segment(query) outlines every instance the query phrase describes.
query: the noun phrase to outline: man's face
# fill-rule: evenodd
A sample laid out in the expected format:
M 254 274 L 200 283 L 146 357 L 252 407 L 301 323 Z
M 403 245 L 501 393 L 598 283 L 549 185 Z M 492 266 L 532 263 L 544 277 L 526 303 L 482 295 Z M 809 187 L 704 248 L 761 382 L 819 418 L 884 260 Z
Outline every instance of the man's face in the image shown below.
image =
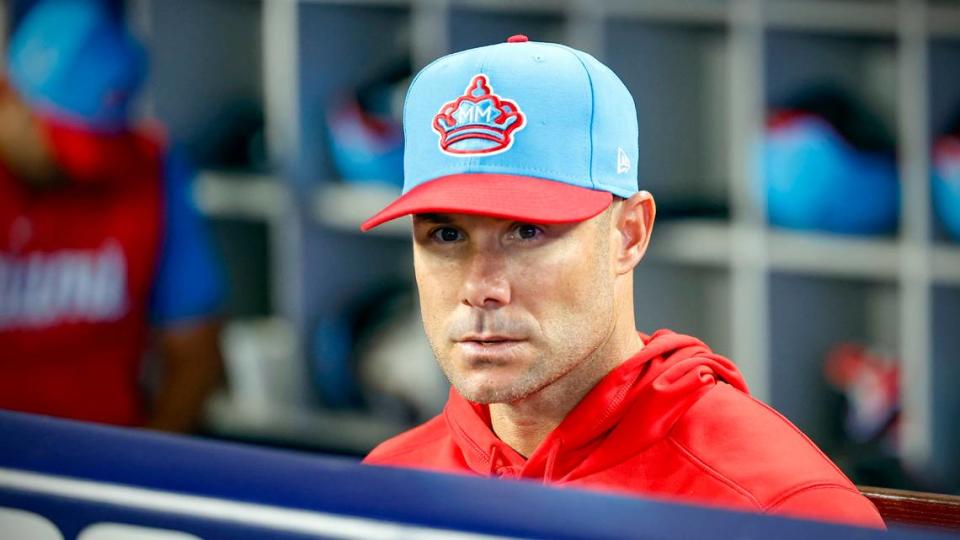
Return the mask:
M 53 156 L 37 118 L 26 104 L 6 81 L 0 81 L 0 160 L 18 176 L 23 177 L 29 181 L 44 182 L 56 176 L 56 167 Z
M 455 388 L 467 399 L 481 403 L 502 403 L 520 400 L 569 374 L 586 360 L 611 336 L 614 322 L 614 274 L 611 270 L 611 209 L 592 219 L 577 224 L 542 225 L 458 214 L 414 215 L 414 261 L 425 331 L 439 363 Z

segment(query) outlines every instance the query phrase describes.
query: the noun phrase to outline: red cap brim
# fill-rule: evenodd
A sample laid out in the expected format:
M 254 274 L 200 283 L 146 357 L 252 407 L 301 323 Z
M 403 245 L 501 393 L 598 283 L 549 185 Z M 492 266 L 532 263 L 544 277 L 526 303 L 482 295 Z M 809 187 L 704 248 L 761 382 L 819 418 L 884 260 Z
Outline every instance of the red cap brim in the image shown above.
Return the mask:
M 535 223 L 567 223 L 583 221 L 599 214 L 612 203 L 611 192 L 594 190 L 555 181 L 532 177 L 485 173 L 481 174 L 460 174 L 441 177 L 421 184 L 400 197 L 361 225 L 361 230 L 365 232 L 386 222 L 408 214 L 441 213 L 472 214 Z

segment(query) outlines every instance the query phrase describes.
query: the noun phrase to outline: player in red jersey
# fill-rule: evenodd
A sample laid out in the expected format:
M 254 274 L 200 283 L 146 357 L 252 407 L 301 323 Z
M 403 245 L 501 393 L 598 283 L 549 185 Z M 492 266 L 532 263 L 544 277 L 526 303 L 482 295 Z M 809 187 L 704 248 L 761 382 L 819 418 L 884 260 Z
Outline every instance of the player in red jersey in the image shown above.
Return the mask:
M 120 24 L 93 1 L 53 0 L 37 4 L 26 16 L 10 42 L 8 78 L 0 82 L 0 407 L 120 425 L 144 425 L 163 430 L 188 431 L 197 427 L 203 402 L 221 377 L 217 315 L 223 296 L 223 287 L 199 219 L 189 200 L 190 168 L 155 135 L 130 126 L 128 106 L 144 75 L 144 52 Z M 143 356 L 153 337 L 163 366 L 155 399 L 149 404 L 138 383 Z
M 638 136 L 634 100 L 613 72 L 587 54 L 555 44 L 531 42 L 516 35 L 509 42 L 446 56 L 426 67 L 412 83 L 405 104 L 405 183 L 403 196 L 362 225 L 365 230 L 404 215 L 413 214 L 413 256 L 425 330 L 437 359 L 453 385 L 444 412 L 426 423 L 381 444 L 367 456 L 365 463 L 528 480 L 883 528 L 878 511 L 809 439 L 777 412 L 751 397 L 737 367 L 695 338 L 664 330 L 648 335 L 635 331 L 634 272 L 650 242 L 655 216 L 654 198 L 637 187 Z

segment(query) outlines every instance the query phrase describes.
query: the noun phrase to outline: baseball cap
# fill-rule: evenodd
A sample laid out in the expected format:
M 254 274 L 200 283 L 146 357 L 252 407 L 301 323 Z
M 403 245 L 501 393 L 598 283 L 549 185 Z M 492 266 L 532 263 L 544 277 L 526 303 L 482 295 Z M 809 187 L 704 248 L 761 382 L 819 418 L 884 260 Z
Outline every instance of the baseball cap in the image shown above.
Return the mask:
M 8 62 L 10 79 L 26 101 L 43 113 L 94 129 L 113 130 L 121 128 L 126 124 L 131 100 L 143 81 L 146 70 L 146 55 L 141 46 L 132 38 L 123 25 L 98 2 L 87 0 L 47 0 L 39 3 L 28 12 L 11 40 Z
M 631 93 L 612 71 L 587 53 L 559 44 L 530 41 L 519 34 L 500 44 L 471 49 L 442 57 L 424 68 L 414 79 L 407 93 L 404 110 L 404 186 L 400 197 L 360 226 L 365 231 L 404 215 L 424 213 L 457 213 L 481 215 L 538 223 L 570 223 L 592 218 L 608 207 L 614 195 L 627 198 L 638 191 L 636 169 L 638 142 L 636 110 Z

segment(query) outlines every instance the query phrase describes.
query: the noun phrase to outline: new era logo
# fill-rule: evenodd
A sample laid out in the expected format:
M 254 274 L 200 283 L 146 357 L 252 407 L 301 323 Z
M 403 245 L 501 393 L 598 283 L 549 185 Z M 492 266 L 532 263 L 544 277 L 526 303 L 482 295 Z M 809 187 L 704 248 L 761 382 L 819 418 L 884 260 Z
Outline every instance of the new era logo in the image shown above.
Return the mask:
M 618 147 L 617 152 L 617 174 L 623 174 L 629 171 L 631 167 L 631 163 L 629 158 L 626 152 L 620 147 Z

